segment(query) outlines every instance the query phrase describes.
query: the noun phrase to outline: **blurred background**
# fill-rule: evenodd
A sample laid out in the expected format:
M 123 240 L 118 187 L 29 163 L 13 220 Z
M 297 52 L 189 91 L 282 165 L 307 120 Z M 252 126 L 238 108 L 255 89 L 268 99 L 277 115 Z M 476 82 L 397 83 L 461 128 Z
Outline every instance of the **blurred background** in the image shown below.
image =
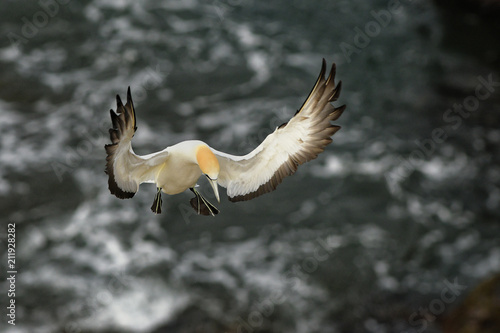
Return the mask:
M 44 0 L 38 1 L 3 1 L 0 5 L 0 229 L 2 332 L 306 332 L 499 332 L 500 328 L 500 207 L 500 26 L 498 1 L 393 1 L 383 0 L 317 1 L 195 0 L 181 1 Z M 344 82 L 337 106 L 347 103 L 347 110 L 336 123 L 342 127 L 327 150 L 315 160 L 303 166 L 272 193 L 248 202 L 232 203 L 223 196 L 218 217 L 196 216 L 189 205 L 190 193 L 164 197 L 163 214 L 156 216 L 150 210 L 156 188 L 146 183 L 132 200 L 120 200 L 109 194 L 104 168 L 110 108 L 115 108 L 115 94 L 124 97 L 130 84 L 139 120 L 133 147 L 138 154 L 148 154 L 185 139 L 202 139 L 218 150 L 245 155 L 278 126 L 289 119 L 307 96 L 319 73 L 322 58 L 337 64 L 337 79 Z M 16 326 L 6 324 L 7 223 L 16 223 Z M 201 191 L 213 199 L 208 182 L 200 180 Z

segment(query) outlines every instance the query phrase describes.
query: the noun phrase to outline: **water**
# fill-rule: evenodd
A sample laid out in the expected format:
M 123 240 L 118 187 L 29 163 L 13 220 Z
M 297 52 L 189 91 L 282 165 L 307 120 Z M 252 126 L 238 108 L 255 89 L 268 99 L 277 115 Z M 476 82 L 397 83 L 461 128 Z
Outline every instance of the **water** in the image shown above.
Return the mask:
M 0 49 L 0 207 L 2 214 L 2 247 L 6 249 L 7 223 L 16 223 L 17 246 L 16 327 L 2 321 L 2 332 L 393 332 L 440 331 L 437 323 L 466 293 L 460 290 L 457 300 L 441 303 L 436 322 L 416 312 L 437 303 L 448 282 L 457 281 L 469 290 L 500 267 L 499 225 L 500 167 L 499 93 L 496 85 L 487 97 L 474 99 L 478 85 L 483 97 L 489 90 L 480 82 L 499 79 L 498 24 L 472 14 L 439 7 L 427 1 L 402 2 L 399 8 L 377 27 L 373 13 L 388 9 L 388 1 L 259 2 L 254 0 L 159 2 L 94 0 L 64 3 L 43 9 L 38 2 L 10 1 L 0 4 L 2 43 Z M 135 151 L 144 155 L 185 139 L 202 139 L 218 150 L 244 155 L 296 111 L 313 85 L 323 57 L 337 64 L 337 79 L 344 81 L 340 102 L 349 106 L 337 123 L 343 127 L 325 153 L 290 177 L 275 192 L 248 202 L 234 204 L 223 198 L 217 218 L 195 217 L 188 205 L 191 193 L 164 198 L 163 215 L 156 216 L 149 211 L 156 189 L 144 184 L 133 200 L 120 200 L 109 194 L 104 168 L 109 112 L 117 93 L 124 97 L 130 84 L 137 110 L 138 130 L 134 139 Z M 446 113 L 455 104 L 466 104 L 471 113 Z M 202 190 L 210 197 L 210 185 L 200 179 Z M 2 282 L 2 300 L 6 300 L 7 283 Z M 358 29 L 371 35 L 363 40 Z

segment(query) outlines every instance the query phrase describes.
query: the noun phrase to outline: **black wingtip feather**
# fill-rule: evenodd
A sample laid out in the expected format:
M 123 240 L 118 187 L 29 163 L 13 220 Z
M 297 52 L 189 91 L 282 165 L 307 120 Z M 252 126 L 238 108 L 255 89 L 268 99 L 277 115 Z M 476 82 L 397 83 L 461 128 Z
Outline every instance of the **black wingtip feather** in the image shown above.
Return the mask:
M 124 106 L 123 105 L 123 104 L 121 99 L 119 95 L 117 93 L 116 97 L 117 107 L 117 112 L 119 111 L 118 109 Z
M 342 81 L 339 81 L 337 84 L 337 85 L 332 96 L 329 98 L 329 102 L 332 102 L 337 100 L 340 95 L 341 90 L 342 86 Z
M 336 73 L 336 65 L 334 62 L 331 67 L 331 69 L 329 75 L 325 84 L 328 85 L 329 85 L 331 81 L 333 85 Z
M 343 113 L 346 108 L 346 105 L 343 105 L 337 108 L 334 108 L 334 110 L 330 115 L 330 121 L 334 121 L 338 119 Z
M 308 95 L 308 98 L 304 101 L 302 105 L 295 114 L 294 116 L 296 116 L 304 107 L 309 100 L 309 96 L 318 88 L 318 86 L 322 85 L 321 81 L 325 81 L 325 75 L 327 64 L 326 66 L 326 61 L 323 57 L 322 62 L 322 66 L 319 74 L 315 84 Z
M 118 115 L 114 112 L 115 111 L 111 109 L 110 111 L 110 115 L 112 122 L 113 129 L 117 129 L 119 125 L 118 124 Z
M 133 100 L 131 94 L 131 90 L 130 86 L 128 86 L 127 93 L 127 105 L 129 105 L 132 111 L 134 124 L 133 123 L 134 129 L 135 132 L 137 130 L 136 121 L 135 106 L 134 108 Z
M 322 63 L 321 74 L 320 76 L 324 81 L 325 77 L 325 76 L 327 65 L 326 61 L 323 57 Z
M 322 67 L 321 72 L 323 73 L 327 72 L 326 71 L 327 64 L 325 58 L 322 58 Z

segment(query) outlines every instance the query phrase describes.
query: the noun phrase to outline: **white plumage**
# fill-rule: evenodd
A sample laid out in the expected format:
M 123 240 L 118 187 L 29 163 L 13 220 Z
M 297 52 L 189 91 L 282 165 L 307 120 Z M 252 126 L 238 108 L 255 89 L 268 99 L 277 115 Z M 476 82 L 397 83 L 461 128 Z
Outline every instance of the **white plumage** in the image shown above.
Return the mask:
M 218 199 L 217 184 L 227 188 L 227 195 L 231 201 L 248 200 L 274 190 L 286 176 L 293 174 L 299 165 L 315 158 L 332 142 L 331 137 L 340 127 L 330 123 L 339 118 L 346 106 L 335 108 L 329 103 L 337 100 L 340 93 L 341 83 L 334 84 L 335 64 L 333 64 L 329 76 L 325 79 L 326 63 L 324 59 L 321 72 L 311 92 L 302 106 L 290 120 L 280 126 L 249 154 L 242 156 L 235 156 L 215 150 L 202 141 L 194 140 L 184 141 L 153 154 L 140 156 L 133 152 L 131 141 L 136 129 L 135 111 L 129 87 L 127 94 L 127 102 L 124 106 L 117 95 L 117 113 L 111 110 L 113 127 L 110 131 L 111 144 L 106 145 L 107 157 L 106 171 L 109 177 L 109 190 L 119 198 L 131 198 L 137 191 L 141 183 L 155 183 L 158 189 L 152 209 L 156 214 L 161 212 L 161 192 L 168 194 L 178 194 L 189 188 L 195 193 L 195 198 L 191 199 L 192 206 L 199 214 L 216 215 L 219 211 L 196 191 L 195 187 L 200 175 L 205 174 L 209 180 Z

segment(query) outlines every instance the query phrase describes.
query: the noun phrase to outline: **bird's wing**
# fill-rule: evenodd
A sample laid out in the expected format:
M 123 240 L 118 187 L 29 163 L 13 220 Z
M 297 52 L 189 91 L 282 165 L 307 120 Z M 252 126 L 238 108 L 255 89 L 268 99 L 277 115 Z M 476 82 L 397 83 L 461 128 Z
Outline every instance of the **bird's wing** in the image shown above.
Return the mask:
M 107 156 L 106 172 L 109 178 L 108 183 L 110 192 L 121 199 L 132 198 L 137 191 L 140 183 L 147 182 L 154 182 L 155 177 L 162 165 L 167 159 L 169 154 L 168 149 L 152 154 L 144 156 L 139 156 L 134 153 L 131 145 L 131 141 L 137 128 L 135 112 L 129 86 L 127 93 L 127 102 L 124 106 L 118 94 L 116 98 L 117 102 L 116 114 L 113 110 L 110 110 L 113 128 L 109 129 L 110 137 L 112 143 L 105 145 Z
M 272 133 L 256 148 L 246 156 L 235 156 L 213 150 L 219 161 L 221 170 L 217 181 L 220 185 L 227 188 L 227 194 L 230 201 L 238 201 L 249 200 L 268 192 L 275 190 L 285 177 L 293 174 L 299 165 L 316 158 L 332 141 L 331 136 L 341 128 L 330 123 L 338 119 L 345 109 L 345 105 L 336 108 L 330 103 L 338 99 L 341 88 L 341 81 L 335 86 L 334 79 L 336 67 L 333 63 L 329 76 L 325 80 L 326 63 L 323 58 L 322 69 L 314 87 L 300 109 L 296 113 L 289 122 L 281 125 Z

